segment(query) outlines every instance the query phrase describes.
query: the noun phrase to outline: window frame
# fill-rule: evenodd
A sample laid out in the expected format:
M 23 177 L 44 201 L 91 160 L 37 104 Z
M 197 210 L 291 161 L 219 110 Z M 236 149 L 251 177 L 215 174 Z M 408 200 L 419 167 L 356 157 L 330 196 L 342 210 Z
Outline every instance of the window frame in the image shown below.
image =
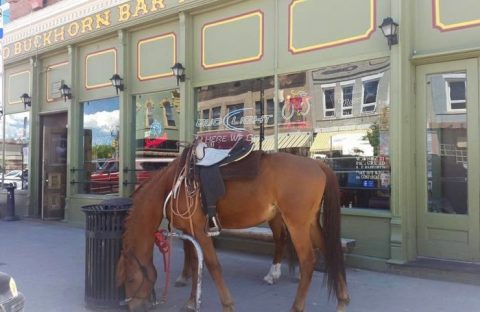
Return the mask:
M 336 98 L 336 83 L 331 83 L 333 84 L 323 84 L 320 86 L 322 91 L 323 107 L 323 117 L 329 119 L 335 119 L 336 117 L 336 102 L 335 104 Z M 327 91 L 328 90 L 333 90 L 333 108 L 327 108 L 326 105 L 326 96 L 325 91 Z M 333 112 L 333 115 L 327 115 L 328 112 Z
M 360 112 L 363 114 L 372 114 L 376 113 L 376 111 L 378 100 L 378 96 L 381 78 L 382 78 L 384 74 L 383 72 L 381 73 L 364 77 L 361 78 L 362 82 L 361 104 L 361 107 Z M 378 81 L 378 82 L 375 95 L 375 101 L 371 103 L 365 103 L 365 84 L 374 81 Z M 366 111 L 364 110 L 368 107 L 373 107 L 373 110 Z
M 467 102 L 466 95 L 467 89 L 466 80 L 467 78 L 465 73 L 459 73 L 457 74 L 447 74 L 442 76 L 445 82 L 446 105 L 446 111 L 449 113 L 466 113 L 467 109 Z M 450 94 L 451 89 L 450 84 L 452 82 L 463 82 L 465 87 L 464 100 L 452 100 L 451 97 L 451 92 Z M 459 109 L 452 108 L 452 104 L 456 104 L 458 103 L 465 103 L 465 108 L 457 108 Z
M 350 81 L 345 81 L 340 83 L 341 95 L 341 116 L 345 118 L 349 118 L 353 117 L 353 108 L 354 96 L 353 98 L 355 87 L 355 80 L 348 80 Z M 345 101 L 344 94 L 345 96 L 344 88 L 346 88 L 347 87 L 352 87 L 351 96 L 351 105 L 349 106 L 345 106 Z M 347 110 L 351 110 L 351 114 L 347 114 L 343 113 Z

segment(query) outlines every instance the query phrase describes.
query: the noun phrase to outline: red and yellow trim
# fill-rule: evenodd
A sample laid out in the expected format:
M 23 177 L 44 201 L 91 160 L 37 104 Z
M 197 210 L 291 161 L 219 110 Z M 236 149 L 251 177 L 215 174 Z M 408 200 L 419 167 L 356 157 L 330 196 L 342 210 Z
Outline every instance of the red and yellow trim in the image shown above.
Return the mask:
M 322 42 L 315 44 L 307 46 L 301 47 L 295 47 L 293 41 L 294 28 L 293 17 L 293 13 L 296 7 L 308 1 L 316 1 L 314 0 L 292 0 L 289 6 L 288 38 L 289 50 L 292 54 L 296 54 L 301 53 L 322 49 L 355 42 L 369 39 L 371 35 L 375 32 L 376 28 L 376 0 L 369 0 L 370 10 L 370 23 L 368 28 L 362 33 L 358 35 L 353 36 L 332 41 Z
M 460 29 L 478 26 L 480 25 L 480 19 L 469 20 L 461 22 L 456 23 L 446 24 L 441 21 L 441 9 L 440 0 L 432 0 L 432 18 L 433 28 L 436 28 L 443 32 L 446 31 L 458 30 Z
M 108 86 L 112 86 L 110 81 L 103 83 L 93 85 L 89 85 L 88 82 L 88 63 L 89 59 L 95 57 L 106 54 L 111 53 L 113 53 L 114 61 L 114 68 L 112 69 L 113 73 L 111 74 L 117 73 L 117 50 L 114 48 L 110 48 L 108 49 L 92 53 L 87 55 L 85 59 L 85 88 L 89 90 L 92 89 L 104 87 Z
M 227 66 L 236 65 L 244 63 L 252 62 L 260 60 L 263 56 L 264 46 L 264 14 L 260 9 L 255 11 L 249 12 L 239 15 L 230 17 L 209 23 L 205 24 L 202 28 L 201 45 L 201 64 L 204 69 L 209 69 Z M 258 32 L 259 37 L 258 48 L 258 52 L 254 55 L 247 57 L 239 59 L 233 59 L 229 61 L 208 64 L 205 59 L 206 55 L 205 49 L 206 45 L 205 40 L 206 36 L 206 32 L 210 29 L 214 27 L 219 27 L 226 24 L 235 22 L 241 20 L 247 19 L 250 18 L 258 18 L 259 25 Z
M 159 73 L 151 75 L 142 75 L 140 70 L 141 66 L 141 51 L 142 45 L 150 43 L 156 41 L 171 39 L 173 42 L 173 53 L 172 66 L 176 63 L 177 57 L 177 46 L 176 37 L 175 33 L 171 32 L 160 35 L 143 39 L 138 41 L 137 46 L 137 78 L 141 81 L 169 77 L 174 76 L 171 70 L 166 71 L 168 72 Z

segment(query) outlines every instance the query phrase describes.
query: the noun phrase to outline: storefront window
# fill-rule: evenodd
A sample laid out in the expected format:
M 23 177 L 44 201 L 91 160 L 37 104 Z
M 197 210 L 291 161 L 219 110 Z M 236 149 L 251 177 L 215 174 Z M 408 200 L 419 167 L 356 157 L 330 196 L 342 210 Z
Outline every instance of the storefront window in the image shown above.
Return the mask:
M 151 176 L 152 171 L 160 169 L 169 164 L 179 153 L 179 128 L 180 98 L 178 90 L 170 90 L 162 92 L 138 95 L 134 97 L 134 101 L 136 109 L 135 136 L 136 145 L 135 156 L 135 175 L 135 181 L 126 183 L 135 183 L 137 186 Z
M 225 142 L 247 135 L 255 143 L 255 149 L 261 149 L 266 152 L 281 151 L 325 161 L 335 170 L 341 187 L 341 205 L 346 208 L 359 208 L 390 209 L 389 111 L 389 58 L 367 61 L 335 66 L 296 73 L 278 75 L 278 91 L 274 88 L 273 77 L 260 78 L 201 87 L 196 90 L 197 111 L 196 130 L 208 145 L 217 147 L 228 146 Z M 277 92 L 277 125 L 274 124 L 275 107 L 274 100 L 274 93 Z
M 348 208 L 359 208 L 390 209 L 390 173 L 389 140 L 389 62 L 388 58 L 340 65 L 313 70 L 306 72 L 312 79 L 308 92 L 311 96 L 310 102 L 315 104 L 315 113 L 313 125 L 315 137 L 310 147 L 310 157 L 323 160 L 329 164 L 336 172 L 341 188 L 341 206 Z
M 28 163 L 29 149 L 28 147 L 30 139 L 29 126 L 29 112 L 21 112 L 23 113 L 10 114 L 5 116 L 5 139 L 4 143 L 5 151 L 5 157 L 4 166 L 2 169 L 2 185 L 12 185 L 19 189 L 25 190 L 28 189 Z
M 431 90 L 431 100 L 427 107 L 427 169 L 428 211 L 436 213 L 461 214 L 468 214 L 468 195 L 467 173 L 468 163 L 467 128 L 466 77 L 466 73 L 431 74 L 428 79 Z
M 120 115 L 118 97 L 106 99 L 82 102 L 83 116 L 83 165 L 80 193 L 103 194 L 113 194 L 118 193 L 119 187 L 119 136 L 120 132 L 119 119 Z

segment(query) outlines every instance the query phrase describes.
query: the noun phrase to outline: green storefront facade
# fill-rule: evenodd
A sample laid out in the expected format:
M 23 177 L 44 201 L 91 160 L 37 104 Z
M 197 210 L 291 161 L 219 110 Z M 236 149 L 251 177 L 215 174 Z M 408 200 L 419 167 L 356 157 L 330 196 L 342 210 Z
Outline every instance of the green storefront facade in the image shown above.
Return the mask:
M 325 160 L 336 170 L 342 190 L 342 236 L 356 239 L 356 248 L 347 258 L 351 264 L 369 268 L 382 269 L 421 257 L 480 262 L 480 245 L 479 116 L 480 3 L 467 0 L 455 2 L 443 0 L 250 0 L 246 1 L 202 0 L 135 0 L 106 2 L 101 9 L 89 3 L 28 25 L 30 32 L 7 31 L 3 44 L 4 68 L 4 132 L 3 171 L 28 169 L 28 177 L 17 187 L 18 215 L 84 224 L 81 206 L 96 203 L 106 198 L 131 195 L 145 170 L 161 167 L 182 150 L 177 143 L 192 142 L 195 134 L 208 132 L 212 141 L 220 142 L 237 130 L 246 130 L 258 149 L 260 145 L 260 123 L 265 125 L 262 149 L 268 152 L 277 150 Z M 379 26 L 387 16 L 399 24 L 398 43 L 390 47 Z M 176 62 L 185 67 L 185 80 L 177 81 L 170 70 Z M 109 80 L 116 73 L 123 79 L 124 89 L 116 91 Z M 63 98 L 58 89 L 64 84 L 70 87 L 72 96 Z M 30 108 L 23 105 L 19 97 L 26 93 L 33 99 Z

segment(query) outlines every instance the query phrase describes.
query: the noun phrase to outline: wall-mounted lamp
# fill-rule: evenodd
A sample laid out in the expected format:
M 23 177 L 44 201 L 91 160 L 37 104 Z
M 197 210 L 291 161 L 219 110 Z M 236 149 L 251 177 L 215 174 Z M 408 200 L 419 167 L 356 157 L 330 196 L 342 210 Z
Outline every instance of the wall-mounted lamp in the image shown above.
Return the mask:
M 31 107 L 31 97 L 26 93 L 25 93 L 21 95 L 20 98 L 21 99 L 23 104 L 24 104 L 24 108 L 26 111 L 27 107 L 27 106 Z
M 125 90 L 124 89 L 123 77 L 122 79 L 118 74 L 114 74 L 110 79 L 112 86 L 116 88 L 116 94 L 118 95 L 119 90 L 121 91 Z
M 185 80 L 185 69 L 181 63 L 175 63 L 171 68 L 174 76 L 177 78 L 177 86 L 179 85 L 179 81 L 184 82 Z
M 60 91 L 62 98 L 63 96 L 65 103 L 67 99 L 72 99 L 71 88 L 67 86 L 69 85 L 64 84 L 63 83 L 59 89 L 59 90 Z
M 382 23 L 379 27 L 382 31 L 384 36 L 387 38 L 390 50 L 392 45 L 398 44 L 398 24 L 394 22 L 392 18 L 388 17 L 384 19 Z

